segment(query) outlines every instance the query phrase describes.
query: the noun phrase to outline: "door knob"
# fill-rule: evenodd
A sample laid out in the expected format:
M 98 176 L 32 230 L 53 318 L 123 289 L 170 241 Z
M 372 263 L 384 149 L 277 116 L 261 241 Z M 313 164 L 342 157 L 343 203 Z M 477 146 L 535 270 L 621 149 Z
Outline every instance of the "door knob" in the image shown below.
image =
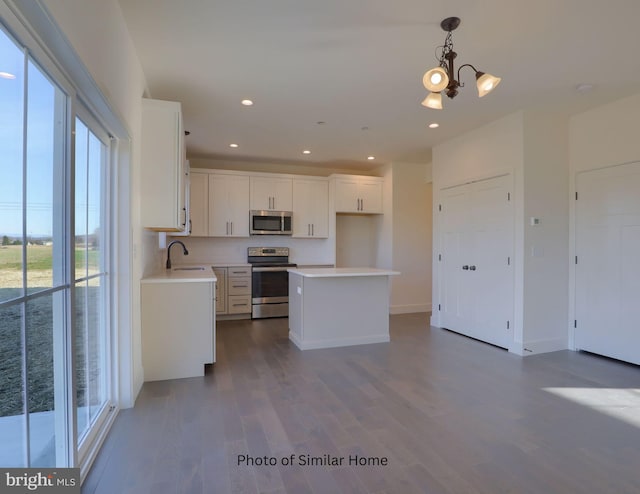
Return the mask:
M 472 271 L 475 271 L 476 270 L 476 266 L 474 265 L 473 265 L 468 268 Z
M 462 268 L 464 270 L 469 270 L 469 266 L 467 265 L 463 265 Z

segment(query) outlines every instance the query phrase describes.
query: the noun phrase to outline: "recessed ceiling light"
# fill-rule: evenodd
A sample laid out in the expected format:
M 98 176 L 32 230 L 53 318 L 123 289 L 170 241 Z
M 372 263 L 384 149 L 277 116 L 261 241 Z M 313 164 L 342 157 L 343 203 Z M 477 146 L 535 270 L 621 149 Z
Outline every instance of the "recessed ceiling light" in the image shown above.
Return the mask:
M 367 159 L 370 160 L 375 160 L 375 157 L 373 156 L 368 156 Z
M 586 83 L 583 83 L 579 84 L 575 87 L 576 91 L 583 93 L 587 92 L 593 89 L 594 86 L 592 84 Z
M 238 144 L 234 143 L 232 143 L 228 146 L 232 148 L 237 148 L 239 147 Z
M 241 101 L 241 104 L 245 106 L 252 106 L 254 104 L 252 100 L 246 99 L 245 99 Z
M 430 124 L 429 123 L 429 128 L 433 128 L 432 129 L 440 127 L 439 126 L 439 124 L 435 122 L 434 122 Z
M 9 79 L 14 79 L 17 77 L 13 74 L 8 72 L 0 72 L 0 78 Z
M 309 150 L 303 150 L 302 153 L 306 155 L 312 154 L 311 153 L 311 151 Z

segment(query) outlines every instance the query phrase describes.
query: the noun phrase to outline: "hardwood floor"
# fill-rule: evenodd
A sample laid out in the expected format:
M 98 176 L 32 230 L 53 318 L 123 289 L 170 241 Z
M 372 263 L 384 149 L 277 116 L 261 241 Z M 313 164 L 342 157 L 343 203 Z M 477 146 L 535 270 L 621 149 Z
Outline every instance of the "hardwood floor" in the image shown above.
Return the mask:
M 639 493 L 640 485 L 640 368 L 592 355 L 565 351 L 523 358 L 444 330 L 428 327 L 426 313 L 391 316 L 391 343 L 301 352 L 288 341 L 287 319 L 224 322 L 218 324 L 218 363 L 206 377 L 145 384 L 134 409 L 122 410 L 82 489 L 82 493 L 123 493 L 414 493 Z M 281 465 L 294 454 L 320 458 L 344 458 L 342 466 Z M 277 466 L 238 466 L 238 455 L 274 458 Z M 348 466 L 349 455 L 375 459 L 388 458 L 387 466 Z

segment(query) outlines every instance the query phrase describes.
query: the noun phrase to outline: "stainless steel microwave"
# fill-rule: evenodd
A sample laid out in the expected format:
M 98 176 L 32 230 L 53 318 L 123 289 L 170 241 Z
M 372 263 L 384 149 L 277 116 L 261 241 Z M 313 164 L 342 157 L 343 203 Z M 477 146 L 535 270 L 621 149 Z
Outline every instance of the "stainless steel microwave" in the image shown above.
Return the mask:
M 288 211 L 278 211 L 250 210 L 250 235 L 292 235 L 292 212 Z

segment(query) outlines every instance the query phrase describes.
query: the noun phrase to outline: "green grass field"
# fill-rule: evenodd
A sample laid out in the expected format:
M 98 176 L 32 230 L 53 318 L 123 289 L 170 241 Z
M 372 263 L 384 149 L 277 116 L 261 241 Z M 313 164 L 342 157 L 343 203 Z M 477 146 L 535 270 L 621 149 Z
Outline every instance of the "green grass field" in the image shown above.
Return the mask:
M 48 246 L 33 245 L 27 247 L 27 271 L 52 270 L 53 264 L 53 246 Z M 18 271 L 22 270 L 22 246 L 19 245 L 15 246 L 0 246 L 0 281 L 4 271 Z M 94 268 L 98 268 L 100 252 L 95 250 L 87 251 L 78 247 L 75 251 L 75 258 L 76 270 L 80 270 L 84 269 L 86 259 L 88 254 L 89 269 Z
M 53 295 L 44 295 L 26 303 L 27 333 L 27 381 L 29 392 L 28 408 L 31 413 L 52 410 L 54 405 L 53 390 L 53 336 L 54 326 Z M 23 410 L 22 363 L 23 340 L 21 334 L 22 304 L 8 305 L 0 309 L 0 417 L 21 414 Z M 6 301 L 22 295 L 23 246 L 0 246 L 0 301 Z M 53 274 L 53 246 L 29 245 L 26 249 L 27 281 L 27 292 L 31 293 L 52 286 Z M 77 390 L 79 407 L 90 402 L 87 392 L 87 380 L 95 389 L 98 372 L 98 348 L 89 345 L 88 362 L 88 372 L 81 364 L 77 370 Z M 96 318 L 98 313 L 100 288 L 95 285 L 76 291 L 76 321 L 84 321 L 88 317 Z M 85 277 L 85 263 L 88 259 L 90 275 L 98 271 L 100 251 L 77 248 L 75 252 L 76 278 Z M 78 331 L 76 337 L 77 361 L 82 364 L 85 360 L 86 336 L 83 331 Z M 93 310 L 85 314 L 85 299 Z M 95 321 L 90 324 L 91 329 L 99 328 L 99 323 Z M 91 340 L 95 346 L 95 336 Z

